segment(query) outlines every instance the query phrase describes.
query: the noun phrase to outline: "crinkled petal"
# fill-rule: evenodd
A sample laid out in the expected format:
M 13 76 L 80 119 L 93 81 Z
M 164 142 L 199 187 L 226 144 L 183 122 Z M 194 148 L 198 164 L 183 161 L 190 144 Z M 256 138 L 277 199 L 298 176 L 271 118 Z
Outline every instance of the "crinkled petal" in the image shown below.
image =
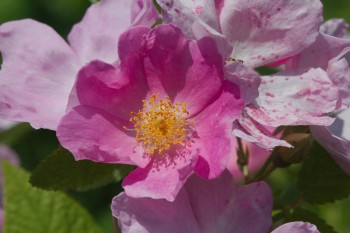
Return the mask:
M 283 225 L 272 231 L 272 233 L 320 233 L 315 225 L 305 222 L 291 222 Z
M 313 126 L 311 127 L 310 127 L 313 137 L 329 152 L 332 157 L 338 164 L 343 170 L 345 172 L 349 175 L 350 175 L 350 143 L 349 141 L 334 134 L 326 127 L 322 126 Z M 337 124 L 337 120 L 336 122 L 333 124 Z
M 320 32 L 324 33 L 324 34 L 336 37 L 343 38 L 346 34 L 349 26 L 345 20 L 343 19 L 329 19 L 322 24 L 320 28 Z
M 87 11 L 82 21 L 74 26 L 68 37 L 68 40 L 74 51 L 78 54 L 81 61 L 84 64 L 96 59 L 102 60 L 109 63 L 115 62 L 118 58 L 118 39 L 121 33 L 129 27 L 139 25 L 152 26 L 156 21 L 158 17 L 154 14 L 156 9 L 152 3 L 152 0 L 101 0 L 101 1 L 91 6 Z
M 79 71 L 75 89 L 76 89 L 76 95 L 80 105 L 92 106 L 101 109 L 118 118 L 127 121 L 131 118 L 131 111 L 137 112 L 142 109 L 142 100 L 145 99 L 148 91 L 147 84 L 143 74 L 142 74 L 134 79 L 129 75 L 125 74 L 113 66 L 103 62 L 97 61 L 93 61 Z M 129 122 L 128 124 L 124 126 L 131 127 Z
M 258 89 L 261 83 L 261 79 L 259 75 L 253 70 L 249 68 L 238 62 L 231 62 L 225 66 L 226 70 L 225 68 L 226 73 L 225 78 L 237 84 L 240 88 L 241 96 L 243 99 L 245 104 L 248 104 L 252 102 L 258 97 L 259 93 Z
M 220 21 L 222 32 L 233 47 L 232 58 L 243 60 L 245 65 L 255 67 L 271 63 L 296 54 L 300 52 L 314 42 L 318 34 L 319 26 L 322 20 L 322 3 L 318 0 L 312 0 L 308 1 L 300 0 L 262 0 L 258 1 L 236 0 L 225 0 L 220 16 Z
M 185 182 L 192 172 L 194 164 L 197 159 L 196 151 L 193 151 L 188 154 L 176 153 L 166 153 L 158 156 L 164 156 L 160 158 L 153 158 L 153 159 L 146 168 L 138 168 L 125 177 L 123 183 L 123 187 L 128 196 L 136 198 L 148 197 L 155 199 L 165 199 L 169 201 L 174 201 Z
M 325 70 L 327 69 L 328 64 L 332 63 L 336 61 L 347 53 L 350 49 L 350 40 L 330 36 L 320 33 L 315 42 L 311 46 L 304 50 L 299 54 L 288 60 L 287 64 L 287 69 L 291 70 L 294 69 L 300 69 L 304 68 L 308 69 L 312 67 L 317 68 L 319 67 Z
M 156 27 L 148 36 L 147 41 L 147 48 L 145 54 L 145 68 L 149 87 L 152 93 L 160 93 L 162 96 L 167 95 L 175 102 L 186 102 L 187 106 L 186 109 L 190 112 L 190 116 L 196 114 L 217 97 L 221 88 L 223 80 L 223 74 L 222 59 L 216 48 L 214 41 L 209 38 L 204 38 L 196 42 L 187 40 L 183 36 L 179 28 L 172 25 L 164 25 Z
M 69 93 L 74 83 L 76 73 L 79 68 L 79 64 L 78 59 L 72 50 L 60 36 L 48 26 L 32 20 L 23 20 L 6 23 L 0 26 L 0 49 L 3 59 L 2 68 L 0 72 L 0 118 L 16 121 L 30 122 L 34 128 L 46 128 L 55 130 L 60 119 L 65 112 L 68 100 Z
M 62 146 L 72 152 L 76 160 L 82 160 L 86 159 L 98 162 L 113 163 L 135 164 L 129 158 L 130 154 L 135 153 L 142 157 L 142 152 L 136 147 L 135 132 L 125 130 L 123 127 L 126 122 L 119 120 L 115 117 L 97 108 L 86 106 L 79 106 L 74 108 L 63 117 L 57 129 L 57 136 Z
M 186 190 L 184 188 L 179 194 L 175 202 L 170 202 L 166 200 L 157 200 L 149 198 L 133 198 L 128 196 L 124 192 L 113 198 L 111 207 L 113 216 L 118 219 L 119 227 L 123 233 L 192 233 L 202 233 L 199 228 L 189 202 Z
M 219 31 L 219 26 L 217 13 L 216 9 L 215 2 L 211 0 L 198 0 L 194 1 L 182 0 L 157 0 L 162 9 L 163 23 L 171 23 L 176 25 L 181 28 L 186 37 L 192 39 L 196 38 L 195 33 L 196 31 L 193 26 L 194 22 L 199 20 L 208 27 L 215 31 Z M 199 39 L 200 37 L 196 37 Z
M 283 140 L 278 139 L 274 137 L 270 131 L 253 119 L 245 112 L 243 112 L 239 119 L 233 123 L 233 129 L 232 133 L 236 136 L 245 140 L 245 141 L 253 143 L 264 149 L 270 150 L 277 146 L 292 147 L 290 144 Z
M 349 108 L 350 106 L 350 72 L 349 65 L 345 58 L 342 59 L 336 62 L 329 64 L 328 67 L 327 72 L 334 85 L 338 87 L 339 91 L 339 94 L 336 109 L 342 109 Z
M 196 116 L 190 119 L 194 121 L 194 127 L 196 131 L 196 135 L 198 141 L 196 145 L 199 151 L 199 157 L 196 165 L 194 169 L 197 175 L 207 179 L 211 179 L 219 176 L 226 167 L 230 155 L 234 154 L 235 148 L 231 146 L 232 130 L 232 122 L 238 118 L 242 111 L 243 107 L 243 102 L 239 97 L 239 91 L 236 85 L 228 81 L 224 82 L 224 88 L 220 97 Z
M 275 75 L 262 77 L 262 82 L 259 88 L 260 94 L 255 103 L 247 106 L 245 110 L 252 118 L 263 125 L 276 127 L 282 125 L 330 125 L 335 119 L 324 115 L 335 109 L 338 96 L 338 89 L 333 85 L 326 72 L 319 68 L 316 69 L 311 69 L 305 73 L 299 72 L 279 73 Z
M 208 181 L 200 179 L 196 176 L 192 176 L 185 185 L 194 214 L 203 233 L 222 232 L 229 233 L 233 232 L 238 233 L 248 233 L 267 232 L 272 223 L 271 215 L 272 207 L 272 194 L 270 189 L 266 183 L 262 182 L 249 184 L 241 187 L 235 184 L 231 175 L 227 170 L 217 179 Z

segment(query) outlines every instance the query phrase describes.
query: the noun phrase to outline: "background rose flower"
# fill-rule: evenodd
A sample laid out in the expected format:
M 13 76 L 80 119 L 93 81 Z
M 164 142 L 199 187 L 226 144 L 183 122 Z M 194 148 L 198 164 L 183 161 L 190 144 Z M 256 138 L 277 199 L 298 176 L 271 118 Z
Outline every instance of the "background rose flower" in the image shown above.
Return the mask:
M 14 21 L 5 23 L 0 26 L 0 49 L 3 59 L 2 68 L 0 74 L 0 117 L 7 120 L 29 122 L 35 128 L 45 128 L 55 130 L 60 119 L 66 111 L 69 94 L 73 86 L 79 68 L 94 59 L 100 59 L 106 62 L 117 62 L 117 43 L 119 35 L 128 27 L 138 25 L 152 26 L 158 17 L 158 13 L 151 0 L 102 0 L 89 8 L 82 21 L 74 26 L 68 37 L 68 45 L 51 27 L 30 19 Z
M 148 198 L 134 198 L 127 196 L 124 192 L 113 198 L 111 209 L 113 216 L 118 219 L 119 226 L 123 233 L 132 233 L 136 232 L 143 233 L 210 233 L 214 232 L 227 233 L 268 233 L 272 223 L 271 211 L 273 203 L 272 194 L 267 184 L 263 182 L 248 184 L 250 185 L 240 186 L 234 183 L 231 175 L 226 171 L 219 177 L 213 180 L 208 181 L 200 179 L 194 175 L 189 178 L 177 197 L 172 203 L 165 200 L 156 200 Z M 272 232 L 275 233 L 319 233 L 316 227 L 312 224 L 301 222 L 293 222 L 283 225 Z

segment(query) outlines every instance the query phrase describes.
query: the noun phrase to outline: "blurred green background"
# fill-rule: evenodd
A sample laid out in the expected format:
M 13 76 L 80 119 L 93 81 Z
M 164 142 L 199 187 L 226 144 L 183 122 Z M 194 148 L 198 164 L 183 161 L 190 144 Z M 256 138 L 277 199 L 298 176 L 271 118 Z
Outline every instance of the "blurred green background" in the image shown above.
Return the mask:
M 73 24 L 78 23 L 91 3 L 89 0 L 0 0 L 0 24 L 12 20 L 27 18 L 31 18 L 48 24 L 64 37 L 68 34 Z M 29 171 L 32 171 L 40 161 L 43 158 L 52 152 L 58 145 L 54 132 L 43 130 L 33 130 L 27 123 L 22 125 L 0 135 L 0 142 L 7 144 L 17 151 L 21 158 L 21 163 L 23 167 Z M 69 193 L 86 208 L 90 211 L 93 216 L 106 233 L 112 233 L 113 224 L 109 206 L 112 197 L 121 191 L 120 185 L 112 184 L 96 190 L 81 193 L 77 192 Z M 309 207 L 313 210 L 316 211 L 331 225 L 340 233 L 346 232 L 350 232 L 350 200 L 345 200 L 323 206 Z M 350 0 L 323 0 L 324 8 L 324 15 L 325 19 L 334 18 L 344 18 L 350 23 Z M 276 190 L 281 190 L 293 180 L 298 169 L 298 165 L 287 169 L 281 169 L 274 172 L 270 180 L 274 185 Z

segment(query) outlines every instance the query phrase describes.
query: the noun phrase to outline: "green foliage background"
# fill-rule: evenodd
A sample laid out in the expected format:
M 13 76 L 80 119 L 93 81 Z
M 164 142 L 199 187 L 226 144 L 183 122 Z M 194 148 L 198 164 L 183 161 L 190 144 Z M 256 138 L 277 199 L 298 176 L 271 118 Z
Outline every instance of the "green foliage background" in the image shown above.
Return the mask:
M 27 18 L 31 18 L 46 23 L 52 27 L 65 38 L 74 23 L 79 22 L 91 2 L 88 0 L 0 0 L 0 24 L 12 20 Z M 0 142 L 11 146 L 20 156 L 22 166 L 29 172 L 33 171 L 40 161 L 46 157 L 58 147 L 54 132 L 45 130 L 33 130 L 28 124 L 22 124 L 7 132 L 0 134 Z M 120 184 L 111 184 L 98 189 L 83 192 L 69 191 L 69 195 L 82 204 L 91 214 L 106 233 L 112 233 L 113 223 L 109 206 L 112 197 L 121 191 Z M 309 206 L 308 209 L 317 213 L 327 221 L 338 232 L 350 232 L 350 199 L 348 198 L 343 200 L 323 205 Z M 325 19 L 334 18 L 344 18 L 350 23 L 350 0 L 322 0 L 324 7 L 324 15 Z M 274 190 L 278 192 L 289 186 L 295 179 L 301 166 L 295 165 L 285 169 L 280 169 L 274 172 L 269 179 L 270 183 L 274 184 Z

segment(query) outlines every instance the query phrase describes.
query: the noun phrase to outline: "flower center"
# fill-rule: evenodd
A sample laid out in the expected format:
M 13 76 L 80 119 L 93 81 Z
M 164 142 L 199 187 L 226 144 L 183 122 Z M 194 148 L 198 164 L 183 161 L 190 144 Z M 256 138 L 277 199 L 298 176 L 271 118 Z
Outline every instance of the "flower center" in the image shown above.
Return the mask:
M 187 139 L 189 125 L 190 123 L 187 117 L 189 113 L 186 109 L 186 102 L 172 104 L 169 97 L 167 95 L 164 100 L 162 99 L 158 100 L 160 95 L 151 94 L 149 101 L 143 100 L 143 108 L 137 113 L 131 112 L 132 117 L 129 120 L 134 124 L 134 128 L 136 132 L 136 136 L 137 146 L 142 145 L 145 152 L 151 155 L 158 153 L 159 155 L 168 150 L 174 145 L 186 144 L 185 146 L 189 143 Z

